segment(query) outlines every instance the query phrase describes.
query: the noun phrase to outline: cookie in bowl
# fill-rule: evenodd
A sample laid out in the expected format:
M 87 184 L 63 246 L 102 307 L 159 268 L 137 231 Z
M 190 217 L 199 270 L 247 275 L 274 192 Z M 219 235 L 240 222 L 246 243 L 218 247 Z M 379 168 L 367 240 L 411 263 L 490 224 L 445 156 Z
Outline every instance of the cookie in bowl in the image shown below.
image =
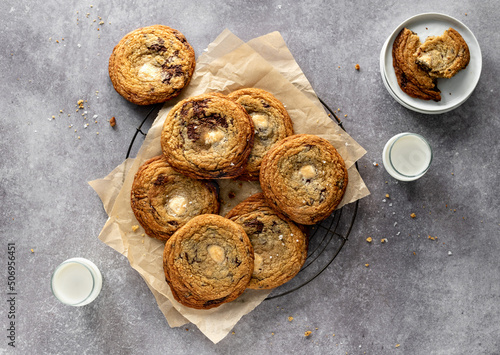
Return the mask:
M 194 51 L 182 33 L 167 26 L 159 25 L 154 25 L 137 29 L 124 36 L 114 48 L 110 57 L 108 70 L 111 81 L 116 91 L 127 100 L 138 105 L 149 105 L 164 102 L 178 95 L 185 86 L 189 83 L 196 64 Z
M 208 309 L 216 307 L 233 300 L 243 293 L 250 281 L 254 266 L 253 251 L 250 241 L 240 225 L 219 215 L 208 214 L 195 217 L 175 233 L 166 243 L 163 255 L 163 264 L 166 280 L 175 299 L 180 303 L 188 307 L 198 309 Z
M 307 238 L 303 230 L 292 221 L 279 217 L 275 211 L 268 205 L 263 194 L 258 193 L 241 202 L 228 213 L 226 217 L 242 226 L 250 240 L 254 250 L 254 266 L 252 278 L 247 288 L 254 289 L 271 289 L 279 286 L 291 280 L 301 269 L 307 257 Z
M 147 235 L 162 240 L 167 240 L 178 229 L 194 217 L 201 214 L 218 213 L 219 209 L 219 202 L 215 182 L 191 179 L 175 171 L 162 156 L 157 156 L 145 162 L 139 169 L 135 176 L 131 191 L 131 206 L 136 218 L 145 231 Z
M 164 156 L 172 167 L 183 174 L 196 179 L 226 179 L 235 178 L 242 173 L 253 146 L 254 138 L 254 126 L 252 120 L 241 105 L 221 94 L 203 94 L 180 101 L 170 110 L 165 120 L 161 134 L 161 145 Z
M 334 147 L 326 140 L 317 136 L 308 134 L 300 134 L 288 137 L 276 144 L 263 158 L 260 175 L 260 184 L 267 203 L 281 215 L 297 223 L 305 225 L 312 225 L 328 217 L 342 200 L 348 184 L 348 173 L 343 159 Z
M 252 119 L 255 127 L 255 136 L 254 145 L 245 168 L 242 174 L 238 178 L 244 180 L 258 180 L 262 158 L 269 149 L 277 142 L 282 139 L 294 134 L 292 121 L 283 103 L 270 93 L 264 90 L 256 88 L 244 88 L 231 93 L 227 96 L 243 106 Z

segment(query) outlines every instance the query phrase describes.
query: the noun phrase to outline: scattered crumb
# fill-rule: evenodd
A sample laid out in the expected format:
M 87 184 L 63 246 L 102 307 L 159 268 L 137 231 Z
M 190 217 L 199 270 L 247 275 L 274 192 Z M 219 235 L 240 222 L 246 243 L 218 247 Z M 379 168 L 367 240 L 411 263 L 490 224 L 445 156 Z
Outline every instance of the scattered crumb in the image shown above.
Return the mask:
M 373 237 L 369 237 L 365 240 L 369 243 L 371 243 L 373 239 L 371 238 Z
M 287 318 L 289 319 L 288 320 L 291 322 L 294 318 L 291 316 Z
M 359 71 L 360 70 L 360 66 L 361 65 L 357 64 L 355 65 L 355 69 Z
M 31 249 L 31 253 L 34 253 L 34 249 Z
M 386 194 L 385 197 L 388 198 L 391 196 L 388 194 Z
M 276 333 L 272 332 L 271 335 L 274 335 Z
M 369 267 L 369 263 L 367 263 L 366 262 L 365 267 Z
M 411 218 L 415 218 L 416 216 L 415 212 L 414 214 L 413 212 L 410 216 Z
M 109 122 L 111 127 L 115 127 L 116 125 L 116 120 L 114 116 L 110 119 L 110 120 Z
M 228 196 L 230 199 L 234 199 L 236 196 L 237 195 L 233 192 L 231 190 L 228 194 Z
M 306 331 L 304 334 L 305 337 L 307 337 L 311 335 L 313 333 L 310 331 Z
M 400 347 L 400 344 L 396 344 L 395 346 L 396 348 Z
M 331 335 L 334 336 L 335 336 L 335 334 Z
M 232 332 L 233 336 L 235 333 L 233 330 Z
M 380 165 L 378 163 L 374 162 L 373 161 L 373 166 L 379 167 L 378 166 Z
M 429 235 L 428 238 L 428 239 L 433 240 L 433 241 L 437 239 L 437 237 L 433 237 Z
M 416 252 L 413 252 L 413 255 L 416 255 Z
M 382 240 L 381 238 L 381 243 L 385 243 L 388 242 L 387 238 L 383 238 Z
M 139 229 L 139 225 L 133 225 L 131 228 L 133 232 L 137 231 Z
M 77 101 L 78 108 L 83 109 L 84 109 L 84 100 L 81 99 Z

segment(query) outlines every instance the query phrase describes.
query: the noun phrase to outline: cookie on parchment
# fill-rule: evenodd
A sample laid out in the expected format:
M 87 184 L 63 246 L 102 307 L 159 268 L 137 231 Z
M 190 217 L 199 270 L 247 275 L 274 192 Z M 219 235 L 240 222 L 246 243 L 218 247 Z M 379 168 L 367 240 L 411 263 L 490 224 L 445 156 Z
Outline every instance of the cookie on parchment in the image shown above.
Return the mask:
M 183 88 L 189 83 L 196 64 L 194 51 L 182 33 L 169 27 L 161 25 L 155 25 L 137 29 L 124 36 L 114 48 L 109 60 L 109 76 L 116 91 L 130 102 L 140 105 L 149 105 L 164 102 L 178 95 Z
M 170 287 L 174 298 L 180 303 L 188 307 L 199 309 L 210 309 L 235 299 L 246 289 L 250 280 L 254 266 L 253 251 L 251 243 L 242 227 L 236 223 L 218 215 L 207 214 L 195 217 L 175 233 L 166 243 L 163 255 L 163 263 L 166 280 Z
M 412 97 L 427 100 L 441 101 L 441 96 L 440 91 L 436 85 L 436 79 L 431 77 L 428 72 L 420 67 L 416 62 L 415 54 L 421 43 L 418 35 L 407 28 L 403 28 L 394 41 L 392 50 L 393 64 L 398 83 L 402 91 Z
M 254 145 L 249 157 L 248 162 L 243 173 L 237 178 L 247 180 L 258 180 L 262 158 L 265 154 L 276 142 L 293 134 L 293 124 L 289 115 L 283 104 L 272 94 L 264 90 L 256 88 L 244 88 L 231 93 L 227 96 L 243 106 L 252 119 L 255 127 L 255 136 Z
M 234 178 L 242 173 L 253 146 L 254 138 L 254 126 L 252 120 L 241 105 L 221 94 L 205 94 L 182 100 L 172 108 L 168 114 L 164 123 L 161 135 L 161 145 L 164 156 L 174 169 L 190 177 L 200 179 L 210 179 L 214 178 L 225 179 Z
M 312 225 L 328 217 L 341 201 L 348 184 L 348 176 L 344 161 L 335 148 L 326 140 L 314 135 L 301 134 L 288 137 L 276 144 L 263 158 L 260 175 L 260 184 L 268 204 L 279 213 L 297 223 L 307 225 Z
M 416 54 L 416 62 L 426 70 L 431 77 L 438 78 L 450 78 L 457 74 L 460 70 L 466 68 L 470 60 L 470 52 L 467 44 L 459 32 L 452 28 L 448 28 L 441 36 L 429 36 L 424 43 L 418 47 Z
M 267 203 L 262 193 L 258 193 L 245 200 L 233 208 L 225 217 L 241 225 L 251 241 L 254 251 L 254 266 L 252 278 L 248 287 L 252 289 L 269 289 L 277 287 L 289 281 L 299 272 L 307 257 L 307 238 L 304 232 L 293 222 L 279 217 L 276 213 Z
M 131 207 L 138 221 L 145 230 L 146 234 L 157 239 L 166 240 L 178 229 L 188 222 L 192 218 L 200 214 L 219 213 L 219 204 L 217 190 L 214 182 L 195 180 L 181 174 L 171 168 L 163 156 L 158 156 L 147 161 L 141 166 L 135 176 L 131 192 Z

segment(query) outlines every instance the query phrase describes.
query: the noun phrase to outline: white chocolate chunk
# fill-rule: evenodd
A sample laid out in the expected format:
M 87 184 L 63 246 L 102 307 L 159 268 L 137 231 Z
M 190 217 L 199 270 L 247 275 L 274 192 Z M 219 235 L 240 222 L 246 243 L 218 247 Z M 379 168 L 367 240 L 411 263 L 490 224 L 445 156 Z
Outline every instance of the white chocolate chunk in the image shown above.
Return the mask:
M 217 263 L 219 264 L 223 263 L 225 259 L 225 255 L 224 250 L 223 248 L 217 245 L 209 245 L 207 248 L 208 253 L 213 260 Z
M 222 131 L 214 130 L 215 131 L 210 131 L 206 133 L 204 137 L 205 143 L 206 144 L 208 145 L 216 143 L 220 141 L 224 138 L 224 134 Z
M 138 72 L 138 77 L 143 81 L 154 81 L 159 79 L 161 74 L 161 68 L 150 63 L 149 61 L 141 66 Z
M 316 175 L 316 169 L 311 165 L 306 165 L 302 167 L 301 167 L 299 171 L 299 174 L 305 179 L 311 179 L 315 177 Z
M 254 256 L 254 273 L 256 273 L 260 270 L 262 266 L 263 260 L 262 256 L 259 254 L 255 253 Z
M 187 207 L 187 199 L 181 196 L 175 196 L 169 200 L 168 203 L 168 208 L 171 214 L 175 216 L 181 216 L 186 213 Z
M 268 128 L 269 126 L 268 116 L 263 114 L 253 113 L 251 115 L 252 120 L 254 124 L 257 129 L 264 130 Z

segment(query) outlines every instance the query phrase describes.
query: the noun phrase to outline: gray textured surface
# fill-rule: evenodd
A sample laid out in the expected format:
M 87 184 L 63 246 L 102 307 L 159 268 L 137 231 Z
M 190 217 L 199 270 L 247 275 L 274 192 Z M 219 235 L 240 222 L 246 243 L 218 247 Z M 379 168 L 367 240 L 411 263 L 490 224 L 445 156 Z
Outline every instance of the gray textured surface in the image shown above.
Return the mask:
M 500 51 L 500 12 L 497 1 L 433 1 L 406 2 L 338 1 L 265 2 L 231 1 L 218 5 L 189 0 L 180 2 L 108 1 L 83 2 L 49 0 L 45 2 L 3 1 L 0 5 L 1 70 L 0 141 L 0 271 L 1 299 L 5 299 L 7 243 L 15 240 L 17 251 L 16 353 L 57 354 L 253 353 L 374 354 L 498 354 L 500 350 L 500 279 L 499 174 L 499 67 L 495 58 Z M 265 302 L 239 322 L 232 333 L 215 346 L 192 325 L 171 330 L 142 278 L 130 268 L 126 259 L 96 239 L 107 218 L 99 199 L 86 182 L 106 175 L 123 160 L 133 132 L 149 109 L 128 103 L 115 92 L 107 75 L 107 61 L 113 47 L 128 31 L 158 22 L 183 31 L 198 55 L 226 27 L 245 40 L 278 30 L 319 96 L 335 108 L 340 107 L 346 130 L 369 151 L 360 162 L 360 172 L 373 194 L 362 200 L 352 234 L 341 254 L 323 275 L 305 288 L 286 297 Z M 380 79 L 378 57 L 384 40 L 400 22 L 413 15 L 430 11 L 446 13 L 464 22 L 478 38 L 483 54 L 483 74 L 472 97 L 456 111 L 437 116 L 427 116 L 409 111 L 391 99 Z M 49 278 L 57 263 L 76 255 L 92 259 L 104 273 L 105 283 L 100 297 L 92 304 L 78 310 L 58 303 L 50 292 Z M 381 163 L 382 146 L 393 134 L 409 130 L 427 137 L 436 154 L 430 171 L 416 183 L 398 183 L 373 161 Z M 8 303 L 0 302 L 0 354 L 14 350 L 7 346 Z M 86 100 L 87 121 L 75 109 L 78 99 Z M 118 119 L 115 130 L 107 122 L 112 115 Z M 352 69 L 357 62 L 362 67 L 359 73 Z M 303 337 L 306 330 L 312 330 L 310 338 Z M 388 192 L 390 200 L 382 202 Z

